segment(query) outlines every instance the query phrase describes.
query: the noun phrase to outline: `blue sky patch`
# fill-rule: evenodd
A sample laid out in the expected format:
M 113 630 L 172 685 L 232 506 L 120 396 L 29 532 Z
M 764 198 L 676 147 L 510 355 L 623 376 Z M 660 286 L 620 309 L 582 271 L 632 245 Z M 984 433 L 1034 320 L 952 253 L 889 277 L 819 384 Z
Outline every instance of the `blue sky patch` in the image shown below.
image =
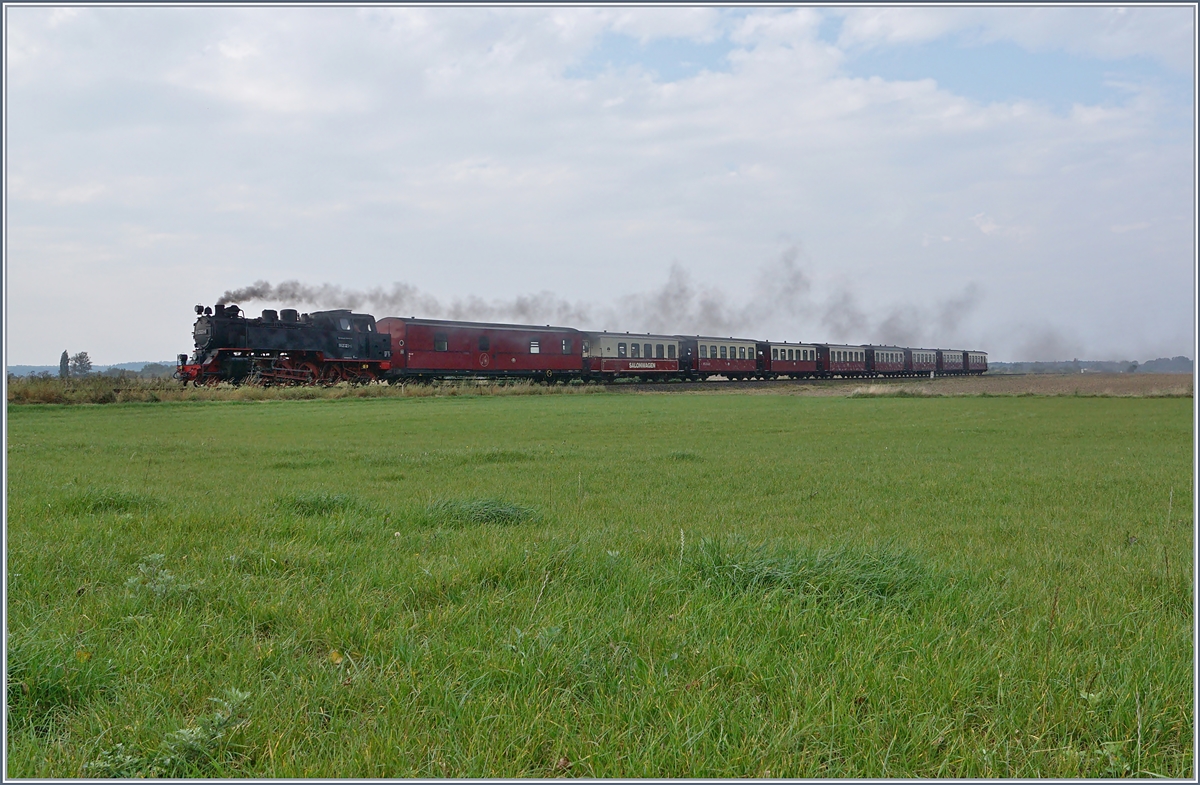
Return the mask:
M 1190 104 L 1192 92 L 1191 76 L 1172 71 L 1147 58 L 1142 57 L 1108 60 L 1077 56 L 1060 51 L 1031 52 L 1011 42 L 997 42 L 980 45 L 965 45 L 949 39 L 924 44 L 881 47 L 859 52 L 849 51 L 843 67 L 855 77 L 878 76 L 886 80 L 913 80 L 931 78 L 943 89 L 984 104 L 1025 100 L 1046 104 L 1058 112 L 1068 112 L 1074 103 L 1090 105 L 1123 103 L 1127 94 L 1112 82 L 1127 82 L 1153 85 L 1171 102 Z
M 692 77 L 705 70 L 712 72 L 728 72 L 730 65 L 727 56 L 734 45 L 725 37 L 704 44 L 687 38 L 661 38 L 643 43 L 634 37 L 617 33 L 607 32 L 598 39 L 595 45 L 579 63 L 567 69 L 565 77 L 589 79 L 610 70 L 621 71 L 636 65 L 656 75 L 657 82 L 673 82 Z

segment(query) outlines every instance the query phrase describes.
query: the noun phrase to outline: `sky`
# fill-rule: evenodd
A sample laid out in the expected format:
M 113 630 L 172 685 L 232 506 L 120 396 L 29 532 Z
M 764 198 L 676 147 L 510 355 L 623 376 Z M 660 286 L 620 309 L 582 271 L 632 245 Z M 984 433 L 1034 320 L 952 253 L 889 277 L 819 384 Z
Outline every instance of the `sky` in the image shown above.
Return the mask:
M 6 121 L 5 347 L 7 364 L 56 365 L 61 351 L 87 351 L 96 364 L 167 360 L 190 350 L 194 305 L 232 299 L 245 309 L 350 307 L 372 314 L 548 323 L 584 328 L 984 350 L 997 361 L 1192 357 L 1195 274 L 1195 23 L 1193 7 L 489 7 L 5 7 Z

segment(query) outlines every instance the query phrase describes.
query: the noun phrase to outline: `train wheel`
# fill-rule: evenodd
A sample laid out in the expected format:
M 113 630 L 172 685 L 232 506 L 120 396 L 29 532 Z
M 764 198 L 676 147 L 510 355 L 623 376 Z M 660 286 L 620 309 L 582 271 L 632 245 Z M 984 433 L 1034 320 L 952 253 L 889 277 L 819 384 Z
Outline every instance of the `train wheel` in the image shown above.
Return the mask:
M 301 383 L 307 385 L 312 385 L 317 383 L 321 376 L 321 371 L 319 367 L 315 362 L 309 361 L 296 364 L 296 370 L 305 372 L 305 379 Z

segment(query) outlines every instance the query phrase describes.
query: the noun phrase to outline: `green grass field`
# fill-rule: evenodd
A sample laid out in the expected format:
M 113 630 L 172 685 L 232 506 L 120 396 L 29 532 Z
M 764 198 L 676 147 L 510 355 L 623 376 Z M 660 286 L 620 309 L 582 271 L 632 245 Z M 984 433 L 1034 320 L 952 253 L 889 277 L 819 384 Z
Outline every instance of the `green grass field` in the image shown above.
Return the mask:
M 1030 777 L 1193 776 L 1192 400 L 1188 399 L 1037 398 L 812 398 L 766 395 L 598 395 L 34 406 L 8 407 L 8 776 L 521 776 Z

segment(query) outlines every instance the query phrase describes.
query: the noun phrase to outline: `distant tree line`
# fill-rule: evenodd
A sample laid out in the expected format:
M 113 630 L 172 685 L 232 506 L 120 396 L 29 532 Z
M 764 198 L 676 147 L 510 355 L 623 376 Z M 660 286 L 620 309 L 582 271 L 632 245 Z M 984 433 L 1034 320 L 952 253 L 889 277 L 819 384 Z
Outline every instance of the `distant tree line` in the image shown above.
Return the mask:
M 112 367 L 100 372 L 95 371 L 93 362 L 86 351 L 71 354 L 65 350 L 61 353 L 57 376 L 60 380 L 80 379 L 96 376 L 116 378 L 156 378 L 171 377 L 176 367 L 158 363 L 148 363 L 137 371 Z M 54 378 L 49 371 L 38 371 L 28 375 L 33 378 Z
M 989 372 L 994 374 L 1013 373 L 1025 374 L 1102 373 L 1193 373 L 1193 361 L 1183 355 L 1170 358 L 1160 358 L 1140 364 L 1136 361 L 1099 361 L 1079 360 L 1051 362 L 999 362 L 989 361 Z

